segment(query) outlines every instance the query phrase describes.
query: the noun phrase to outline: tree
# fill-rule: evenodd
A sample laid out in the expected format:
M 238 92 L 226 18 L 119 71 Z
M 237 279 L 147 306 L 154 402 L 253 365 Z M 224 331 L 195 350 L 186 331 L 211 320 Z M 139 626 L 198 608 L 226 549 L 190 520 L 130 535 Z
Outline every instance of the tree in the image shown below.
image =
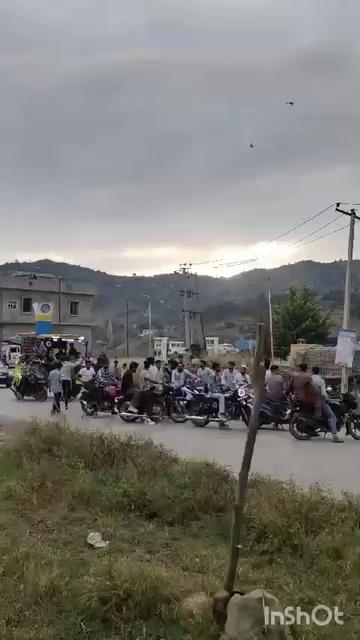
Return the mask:
M 326 340 L 330 328 L 329 315 L 324 313 L 319 301 L 309 286 L 304 286 L 301 288 L 290 287 L 286 301 L 273 307 L 273 318 L 276 349 L 281 357 L 286 358 L 290 350 L 290 345 L 300 339 L 304 339 L 307 343 L 322 343 Z

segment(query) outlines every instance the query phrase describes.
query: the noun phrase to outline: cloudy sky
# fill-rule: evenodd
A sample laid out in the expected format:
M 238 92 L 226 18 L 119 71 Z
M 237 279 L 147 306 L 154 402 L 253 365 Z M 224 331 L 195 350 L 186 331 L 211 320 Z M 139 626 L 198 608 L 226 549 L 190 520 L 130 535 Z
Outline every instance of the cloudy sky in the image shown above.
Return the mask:
M 360 42 L 358 34 L 360 3 L 354 0 L 123 0 L 0 0 L 0 211 L 1 233 L 0 260 L 48 257 L 84 264 L 116 273 L 151 273 L 171 270 L 181 261 L 203 262 L 223 258 L 225 263 L 257 258 L 257 266 L 272 266 L 306 258 L 328 260 L 346 256 L 346 230 L 298 248 L 293 244 L 335 217 L 331 210 L 308 225 L 272 244 L 270 240 L 335 201 L 360 202 Z M 203 265 L 198 270 L 216 275 L 238 272 L 243 267 Z M 309 239 L 336 229 L 347 221 L 340 219 Z M 287 106 L 285 100 L 295 100 L 294 108 Z

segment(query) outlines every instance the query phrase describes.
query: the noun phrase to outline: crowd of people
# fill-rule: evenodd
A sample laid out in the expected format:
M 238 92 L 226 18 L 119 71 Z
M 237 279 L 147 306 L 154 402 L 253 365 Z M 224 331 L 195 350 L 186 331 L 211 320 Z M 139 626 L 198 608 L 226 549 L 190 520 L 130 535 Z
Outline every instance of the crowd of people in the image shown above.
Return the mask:
M 194 362 L 186 367 L 182 358 L 171 359 L 166 363 L 149 356 L 141 366 L 135 361 L 119 366 L 119 361 L 115 359 L 112 365 L 104 352 L 95 359 L 89 355 L 83 358 L 71 344 L 67 353 L 62 351 L 55 353 L 51 350 L 32 356 L 22 356 L 15 368 L 14 383 L 22 395 L 28 380 L 32 375 L 43 376 L 54 396 L 52 412 L 58 414 L 61 410 L 61 400 L 67 410 L 74 386 L 92 382 L 100 389 L 113 385 L 117 386 L 124 397 L 131 400 L 128 409 L 130 413 L 145 413 L 147 424 L 152 424 L 152 409 L 156 395 L 161 393 L 164 384 L 172 385 L 176 393 L 190 400 L 192 387 L 196 385 L 201 386 L 205 392 L 218 400 L 219 418 L 225 420 L 225 394 L 242 386 L 251 384 L 251 378 L 245 364 L 237 368 L 234 361 L 228 362 L 226 368 L 217 363 L 210 364 L 205 360 Z M 326 417 L 334 442 L 342 442 L 337 433 L 336 418 L 327 401 L 328 397 L 325 382 L 320 374 L 319 367 L 314 366 L 310 372 L 307 363 L 300 364 L 298 372 L 294 374 L 287 385 L 277 364 L 265 359 L 265 373 L 266 398 L 275 405 L 281 405 L 289 394 L 316 415 Z M 3 355 L 2 364 L 6 366 L 6 360 Z
M 313 366 L 310 373 L 308 363 L 300 363 L 298 371 L 290 379 L 289 383 L 285 384 L 283 377 L 277 364 L 270 364 L 270 361 L 265 361 L 266 370 L 265 381 L 267 398 L 276 405 L 281 405 L 287 396 L 291 394 L 294 398 L 306 411 L 317 417 L 324 417 L 332 434 L 333 442 L 338 443 L 342 443 L 343 441 L 338 434 L 336 417 L 328 403 L 328 397 L 325 380 L 320 374 L 320 370 L 318 366 Z

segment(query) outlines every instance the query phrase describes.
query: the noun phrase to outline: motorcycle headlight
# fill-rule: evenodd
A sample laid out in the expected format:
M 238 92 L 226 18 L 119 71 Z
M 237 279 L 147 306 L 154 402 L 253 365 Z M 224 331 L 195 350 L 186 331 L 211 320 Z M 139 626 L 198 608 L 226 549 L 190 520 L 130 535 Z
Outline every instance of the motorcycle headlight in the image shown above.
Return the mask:
M 240 388 L 239 390 L 238 388 L 238 393 L 239 397 L 245 397 L 246 393 L 246 391 L 245 390 Z

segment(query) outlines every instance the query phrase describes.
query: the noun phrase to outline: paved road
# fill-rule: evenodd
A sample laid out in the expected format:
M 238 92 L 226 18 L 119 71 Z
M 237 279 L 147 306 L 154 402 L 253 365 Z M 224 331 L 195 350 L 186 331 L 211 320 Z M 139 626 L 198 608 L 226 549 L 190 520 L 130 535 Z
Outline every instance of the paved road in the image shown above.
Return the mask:
M 330 438 L 297 443 L 287 432 L 279 432 L 261 430 L 258 435 L 252 471 L 270 475 L 275 478 L 286 480 L 292 478 L 302 484 L 322 483 L 336 490 L 360 491 L 360 443 L 348 437 L 343 445 L 333 445 Z M 214 460 L 231 468 L 238 472 L 246 438 L 246 429 L 242 423 L 233 423 L 232 431 L 221 431 L 214 425 L 203 429 L 195 428 L 190 421 L 180 426 L 166 420 L 153 427 L 140 424 L 132 425 L 126 424 L 117 416 L 82 419 L 78 401 L 74 401 L 66 414 L 68 421 L 74 426 L 89 429 L 104 429 L 123 434 L 133 432 L 150 436 L 157 442 L 185 457 L 204 458 Z M 10 390 L 0 389 L 0 411 L 2 423 L 5 416 L 17 419 L 48 418 L 52 403 L 40 403 L 30 400 L 22 402 L 17 401 Z

